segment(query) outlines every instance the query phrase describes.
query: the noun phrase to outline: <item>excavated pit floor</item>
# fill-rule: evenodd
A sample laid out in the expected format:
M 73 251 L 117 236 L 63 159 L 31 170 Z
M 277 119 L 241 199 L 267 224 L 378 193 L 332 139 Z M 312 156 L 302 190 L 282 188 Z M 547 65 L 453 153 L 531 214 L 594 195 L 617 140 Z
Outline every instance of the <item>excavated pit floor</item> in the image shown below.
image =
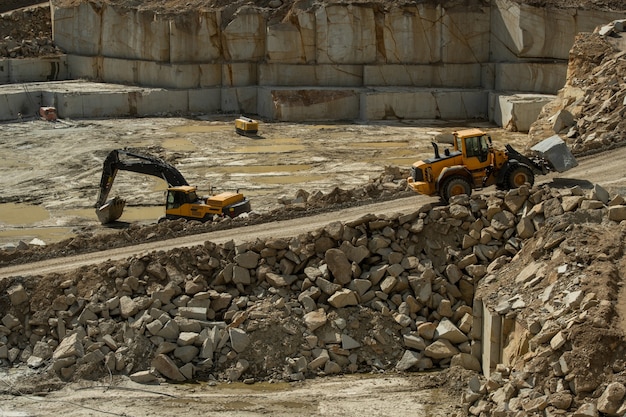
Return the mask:
M 206 115 L 193 118 L 172 117 L 43 121 L 35 118 L 3 124 L 0 138 L 2 185 L 0 189 L 0 245 L 39 238 L 46 243 L 59 241 L 85 231 L 97 233 L 108 231 L 97 220 L 94 209 L 104 157 L 113 149 L 128 148 L 163 158 L 179 169 L 190 183 L 198 186 L 200 194 L 207 195 L 221 191 L 238 189 L 251 199 L 254 211 L 265 212 L 280 207 L 279 198 L 283 196 L 294 198 L 298 190 L 330 192 L 334 187 L 350 189 L 365 185 L 372 178 L 377 178 L 388 165 L 408 170 L 413 161 L 432 156 L 431 142 L 439 134 L 470 126 L 482 127 L 492 135 L 495 145 L 503 147 L 507 142 L 519 149 L 525 145 L 526 135 L 504 131 L 489 124 L 473 121 L 446 122 L 438 121 L 393 121 L 367 124 L 351 123 L 300 124 L 261 122 L 258 136 L 249 137 L 236 134 L 234 126 L 235 115 Z M 154 223 L 164 212 L 165 182 L 155 177 L 120 171 L 109 196 L 119 195 L 129 201 L 121 222 Z

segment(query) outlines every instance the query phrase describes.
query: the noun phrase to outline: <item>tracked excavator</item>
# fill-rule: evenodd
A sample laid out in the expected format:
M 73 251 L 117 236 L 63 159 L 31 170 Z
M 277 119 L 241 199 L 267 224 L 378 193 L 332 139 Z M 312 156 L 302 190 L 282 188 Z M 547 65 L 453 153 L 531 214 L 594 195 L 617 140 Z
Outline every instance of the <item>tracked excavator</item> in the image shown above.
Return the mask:
M 125 150 L 112 150 L 104 161 L 99 193 L 95 208 L 99 221 L 103 224 L 114 222 L 121 217 L 126 203 L 124 199 L 118 197 L 107 199 L 118 171 L 129 171 L 153 176 L 161 178 L 168 183 L 165 215 L 162 219 L 172 220 L 181 218 L 192 220 L 208 221 L 213 219 L 215 215 L 234 217 L 251 210 L 250 201 L 239 192 L 225 192 L 209 197 L 197 197 L 197 186 L 191 186 L 177 169 L 162 159 Z
M 453 148 L 445 150 L 443 156 L 439 151 L 437 143 L 432 142 L 435 157 L 415 162 L 412 166 L 410 175 L 407 179 L 408 184 L 415 192 L 431 196 L 439 195 L 446 204 L 452 196 L 463 194 L 471 195 L 472 190 L 494 185 L 502 189 L 512 189 L 528 183 L 532 186 L 536 175 L 544 175 L 552 171 L 563 172 L 577 166 L 577 162 L 562 139 L 557 135 L 547 138 L 531 148 L 533 155 L 529 157 L 522 154 L 507 144 L 504 150 L 494 148 L 491 137 L 479 128 L 459 130 L 453 133 Z

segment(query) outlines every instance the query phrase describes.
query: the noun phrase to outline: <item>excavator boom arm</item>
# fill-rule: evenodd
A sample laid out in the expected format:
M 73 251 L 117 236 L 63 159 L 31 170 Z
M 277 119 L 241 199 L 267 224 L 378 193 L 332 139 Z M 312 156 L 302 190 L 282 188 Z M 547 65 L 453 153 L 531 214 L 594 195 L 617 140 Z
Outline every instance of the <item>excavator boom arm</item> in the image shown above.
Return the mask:
M 184 186 L 189 185 L 181 173 L 174 167 L 161 159 L 155 157 L 139 154 L 124 150 L 112 150 L 104 161 L 99 194 L 96 205 L 96 208 L 103 206 L 107 200 L 110 191 L 117 173 L 120 170 L 135 172 L 143 174 L 155 176 L 163 179 L 167 182 L 169 187 Z M 126 156 L 124 159 L 120 159 L 120 155 Z

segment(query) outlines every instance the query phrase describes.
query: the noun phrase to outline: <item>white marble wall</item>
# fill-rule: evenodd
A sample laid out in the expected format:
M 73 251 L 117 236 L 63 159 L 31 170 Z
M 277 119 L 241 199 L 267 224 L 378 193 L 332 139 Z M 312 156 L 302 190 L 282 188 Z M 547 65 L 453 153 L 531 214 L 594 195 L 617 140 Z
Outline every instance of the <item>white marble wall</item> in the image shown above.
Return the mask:
M 337 118 L 385 119 L 392 116 L 407 118 L 474 118 L 488 115 L 494 120 L 506 120 L 507 114 L 496 115 L 488 97 L 494 91 L 506 96 L 522 93 L 554 94 L 564 85 L 568 55 L 576 34 L 621 17 L 626 17 L 626 13 L 538 8 L 508 0 L 471 0 L 460 5 L 426 3 L 406 5 L 351 3 L 304 9 L 297 4 L 282 21 L 273 21 L 250 5 L 227 19 L 219 12 L 195 12 L 172 17 L 143 11 L 119 9 L 106 5 L 81 4 L 73 7 L 58 7 L 52 0 L 54 42 L 68 54 L 69 77 L 170 89 L 216 89 L 220 95 L 209 103 L 199 100 L 187 107 L 214 107 L 218 102 L 220 111 L 246 112 L 280 120 L 319 120 Z

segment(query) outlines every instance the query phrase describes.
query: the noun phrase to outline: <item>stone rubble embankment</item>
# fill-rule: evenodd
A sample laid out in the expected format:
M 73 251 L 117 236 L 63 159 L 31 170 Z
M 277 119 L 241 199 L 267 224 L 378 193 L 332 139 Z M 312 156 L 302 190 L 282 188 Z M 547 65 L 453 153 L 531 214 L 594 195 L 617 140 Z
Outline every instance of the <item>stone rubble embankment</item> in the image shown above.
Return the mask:
M 531 127 L 529 134 L 536 142 L 552 133 L 558 133 L 568 141 L 573 153 L 579 155 L 613 148 L 626 142 L 626 85 L 623 75 L 626 71 L 626 20 L 621 19 L 597 28 L 593 33 L 578 33 L 570 53 L 566 84 L 559 92 L 555 101 L 546 106 Z
M 95 237 L 89 230 L 79 233 L 76 237 L 59 242 L 48 243 L 38 239 L 7 244 L 0 246 L 0 265 L 4 265 L 35 261 L 57 257 L 74 255 L 91 251 L 98 251 L 202 233 L 311 215 L 332 210 L 413 195 L 413 191 L 407 189 L 407 180 L 409 170 L 394 166 L 385 166 L 384 171 L 376 177 L 370 179 L 362 186 L 351 189 L 336 187 L 325 193 L 319 190 L 308 190 L 298 189 L 293 197 L 285 195 L 278 197 L 279 208 L 265 212 L 254 207 L 252 212 L 243 214 L 233 219 L 229 217 L 217 217 L 211 222 L 188 221 L 184 222 L 164 222 L 147 225 L 132 224 L 122 231 L 109 233 Z
M 58 55 L 63 52 L 53 44 L 51 32 L 52 23 L 50 17 L 50 7 L 34 7 L 29 9 L 17 10 L 4 14 L 0 18 L 0 31 L 3 35 L 0 41 L 0 57 L 9 58 L 25 58 L 44 57 L 52 55 Z
M 619 266 L 623 263 L 626 240 L 626 207 L 622 196 L 611 196 L 597 185 L 591 193 L 575 187 L 555 198 L 541 202 L 545 224 L 510 263 L 492 261 L 493 272 L 484 277 L 478 287 L 476 299 L 480 299 L 502 318 L 505 336 L 502 361 L 495 366 L 488 378 L 473 377 L 463 398 L 468 414 L 474 416 L 566 415 L 583 417 L 624 415 L 626 411 L 626 380 L 623 342 L 624 332 L 619 323 L 619 288 L 623 275 Z M 540 205 L 536 205 L 529 212 L 534 212 Z
M 622 196 L 607 197 L 600 186 L 588 194 L 577 188 L 560 192 L 546 186 L 530 189 L 525 186 L 506 192 L 455 197 L 449 206 L 425 206 L 405 215 L 368 215 L 348 223 L 334 222 L 321 229 L 289 239 L 260 240 L 239 245 L 206 242 L 203 246 L 139 255 L 125 261 L 84 268 L 73 273 L 28 279 L 17 277 L 2 282 L 0 338 L 0 359 L 5 367 L 23 364 L 66 380 L 103 377 L 111 373 L 127 375 L 138 382 L 216 380 L 253 382 L 274 379 L 293 381 L 324 375 L 363 372 L 430 370 L 457 366 L 480 372 L 481 334 L 472 312 L 476 286 L 482 281 L 489 281 L 523 249 L 525 243 L 555 217 L 575 212 L 615 224 L 626 219 L 626 207 Z M 498 372 L 485 383 L 472 382 L 466 400 L 470 413 L 477 415 L 502 405 L 502 396 L 512 411 L 511 397 L 536 401 L 537 389 L 505 387 L 504 379 L 518 374 Z M 555 351 L 563 346 L 554 336 L 534 340 L 532 346 Z M 564 302 L 569 306 L 595 306 L 594 298 L 583 295 Z M 532 371 L 526 371 L 519 384 L 539 379 Z M 542 245 L 544 249 L 559 247 L 554 242 Z M 521 308 L 523 304 L 512 302 L 507 308 Z M 538 333 L 547 333 L 545 322 Z M 502 384 L 488 382 L 500 377 Z

